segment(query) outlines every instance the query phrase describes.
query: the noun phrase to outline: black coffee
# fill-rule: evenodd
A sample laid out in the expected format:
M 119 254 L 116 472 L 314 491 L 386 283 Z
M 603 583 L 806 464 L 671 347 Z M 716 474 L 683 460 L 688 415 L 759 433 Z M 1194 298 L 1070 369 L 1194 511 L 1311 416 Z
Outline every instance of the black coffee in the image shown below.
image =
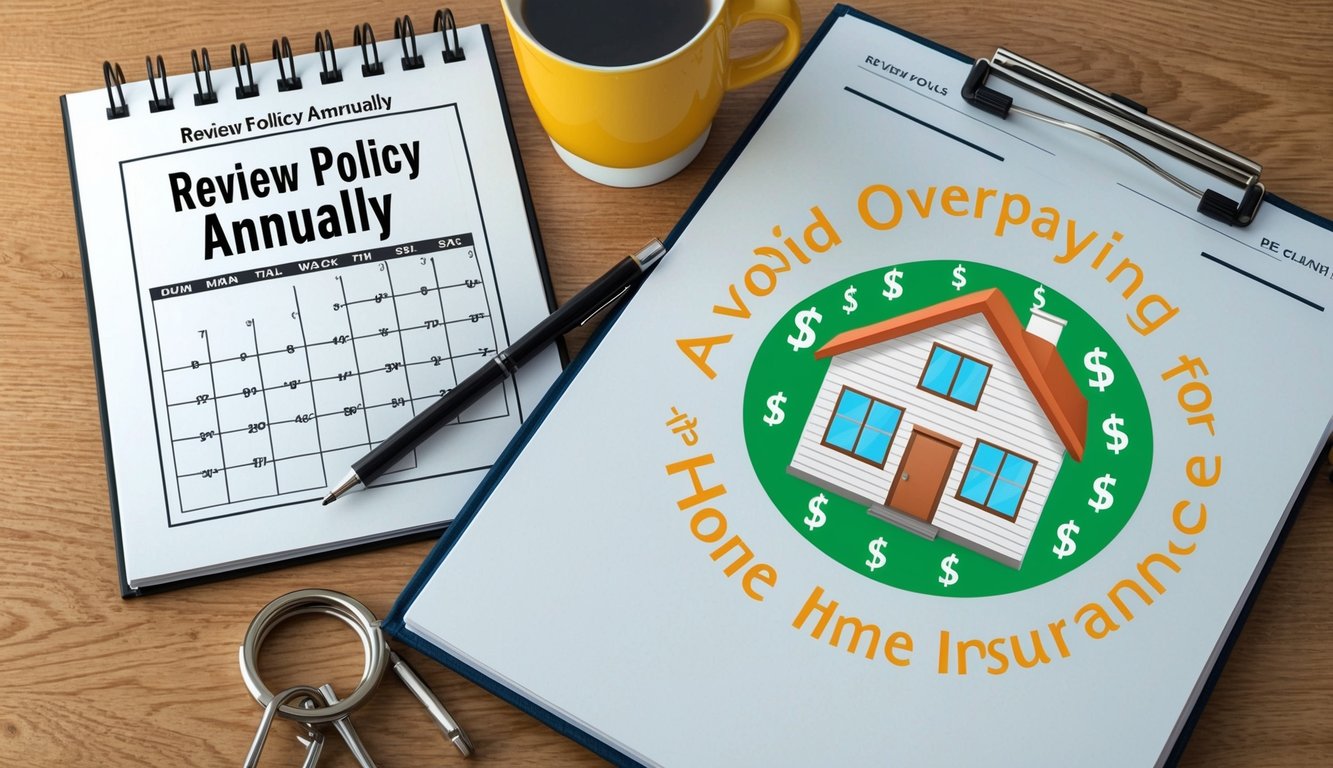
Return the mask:
M 523 0 L 521 14 L 531 35 L 546 48 L 563 57 L 585 64 L 597 66 L 622 66 L 649 61 L 675 51 L 695 36 L 710 16 L 710 0 Z

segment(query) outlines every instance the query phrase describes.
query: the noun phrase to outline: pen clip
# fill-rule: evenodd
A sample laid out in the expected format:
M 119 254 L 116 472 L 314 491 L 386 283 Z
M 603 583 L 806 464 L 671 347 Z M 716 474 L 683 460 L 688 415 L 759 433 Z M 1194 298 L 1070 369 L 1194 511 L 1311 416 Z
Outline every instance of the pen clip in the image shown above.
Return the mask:
M 579 322 L 578 327 L 581 327 L 596 317 L 613 304 L 621 299 L 629 290 L 631 286 L 626 285 L 600 305 Z
M 636 253 L 629 257 L 638 267 L 641 273 L 647 271 L 657 263 L 666 252 L 665 246 L 655 237 Z M 581 320 L 577 326 L 581 327 L 600 314 L 610 306 L 621 299 L 628 291 L 633 283 L 624 286 Z

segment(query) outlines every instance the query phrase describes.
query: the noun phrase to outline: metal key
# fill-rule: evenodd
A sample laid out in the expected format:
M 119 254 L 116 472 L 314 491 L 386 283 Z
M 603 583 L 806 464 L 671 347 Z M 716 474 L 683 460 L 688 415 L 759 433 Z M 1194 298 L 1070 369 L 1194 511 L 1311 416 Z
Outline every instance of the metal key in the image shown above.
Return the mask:
M 346 716 L 341 719 L 334 721 L 333 725 L 345 742 L 359 764 L 363 768 L 376 768 L 375 764 L 352 724 L 350 716 Z M 319 691 L 323 693 L 329 704 L 333 704 L 339 701 L 331 685 L 325 684 L 319 687 Z
M 440 702 L 428 686 L 424 683 L 407 662 L 391 649 L 388 654 L 392 669 L 413 695 L 422 704 L 438 727 L 460 752 L 464 758 L 470 757 L 474 750 L 472 743 L 465 733 Z
M 306 737 L 298 736 L 298 740 L 308 748 L 301 768 L 315 768 L 321 755 L 325 741 L 325 737 L 322 731 L 313 726 L 306 726 Z M 308 698 L 301 703 L 303 708 L 308 710 L 316 708 L 315 702 Z
M 256 768 L 264 745 L 273 722 L 281 706 L 298 696 L 302 695 L 306 697 L 303 706 L 310 704 L 305 708 L 313 708 L 314 702 L 323 694 L 317 689 L 309 686 L 299 685 L 284 690 L 274 695 L 262 714 L 259 726 L 243 764 L 243 768 Z M 304 768 L 313 768 L 323 748 L 323 735 L 317 731 L 312 731 L 313 735 L 307 744 L 307 751 Z

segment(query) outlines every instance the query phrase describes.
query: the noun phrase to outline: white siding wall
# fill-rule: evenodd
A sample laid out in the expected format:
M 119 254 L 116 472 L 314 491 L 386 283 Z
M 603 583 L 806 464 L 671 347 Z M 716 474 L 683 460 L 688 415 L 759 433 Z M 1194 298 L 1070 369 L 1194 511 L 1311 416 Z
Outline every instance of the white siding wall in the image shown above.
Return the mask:
M 1066 451 L 986 320 L 978 314 L 835 357 L 806 423 L 790 467 L 795 471 L 824 479 L 842 495 L 867 503 L 884 503 L 913 427 L 915 423 L 962 443 L 932 523 L 949 539 L 972 543 L 1016 567 L 1021 564 L 1039 516 Z M 842 386 L 848 386 L 904 408 L 904 415 L 883 470 L 820 445 Z M 1012 522 L 956 499 L 956 494 L 978 437 L 1034 460 L 1037 466 L 1016 520 Z M 916 388 L 931 348 L 937 342 L 993 365 L 976 411 Z

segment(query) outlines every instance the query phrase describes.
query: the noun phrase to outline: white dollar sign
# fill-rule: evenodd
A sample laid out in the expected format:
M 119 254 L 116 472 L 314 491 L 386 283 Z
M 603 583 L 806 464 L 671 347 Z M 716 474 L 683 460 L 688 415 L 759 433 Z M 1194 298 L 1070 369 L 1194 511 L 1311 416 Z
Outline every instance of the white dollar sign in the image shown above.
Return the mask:
M 887 559 L 881 550 L 888 544 L 882 536 L 869 543 L 868 548 L 872 557 L 865 562 L 872 572 L 886 564 Z
M 966 269 L 961 263 L 953 269 L 953 279 L 951 284 L 956 290 L 960 290 L 966 285 L 967 281 L 965 275 L 966 273 Z
M 844 301 L 846 302 L 842 307 L 845 313 L 850 314 L 858 308 L 858 302 L 854 297 L 857 291 L 856 286 L 849 286 L 844 293 Z
M 811 327 L 811 323 L 818 323 L 822 321 L 822 316 L 815 307 L 797 313 L 795 320 L 800 337 L 787 336 L 787 340 L 795 352 L 809 347 L 814 343 L 816 335 Z
M 769 414 L 763 417 L 764 422 L 770 426 L 774 426 L 783 422 L 785 418 L 785 413 L 780 406 L 788 400 L 782 391 L 767 398 L 766 404 L 769 410 Z
M 805 518 L 804 522 L 811 531 L 824 525 L 827 520 L 826 514 L 824 513 L 823 508 L 827 503 L 829 499 L 822 493 L 811 499 L 808 505 L 810 515 Z
M 1075 524 L 1073 520 L 1059 526 L 1057 533 L 1060 540 L 1060 544 L 1053 546 L 1052 551 L 1060 559 L 1072 554 L 1077 550 L 1077 543 L 1072 539 L 1072 534 L 1080 533 L 1080 528 Z
M 1097 347 L 1084 356 L 1084 366 L 1095 378 L 1089 380 L 1088 385 L 1096 388 L 1102 393 L 1115 380 L 1114 371 L 1104 362 L 1107 356 L 1106 352 Z
M 1088 500 L 1088 504 L 1096 512 L 1101 512 L 1111 507 L 1114 501 L 1114 497 L 1109 488 L 1115 485 L 1117 480 L 1108 473 L 1093 481 L 1093 491 L 1097 494 L 1097 498 Z
M 940 565 L 945 574 L 937 579 L 943 586 L 947 587 L 953 585 L 959 580 L 959 576 L 952 566 L 957 564 L 959 560 L 956 554 L 952 553 L 941 561 Z
M 882 291 L 882 295 L 889 300 L 895 300 L 903 295 L 903 288 L 898 282 L 899 278 L 903 277 L 903 273 L 899 270 L 894 268 L 885 273 L 884 279 L 887 289 Z
M 1125 424 L 1123 419 L 1112 413 L 1107 419 L 1102 422 L 1102 430 L 1110 440 L 1105 447 L 1117 455 L 1128 446 L 1129 440 L 1128 436 L 1119 428 Z
M 1031 308 L 1032 310 L 1040 309 L 1045 306 L 1044 290 L 1044 286 L 1039 286 L 1033 291 L 1034 302 Z

